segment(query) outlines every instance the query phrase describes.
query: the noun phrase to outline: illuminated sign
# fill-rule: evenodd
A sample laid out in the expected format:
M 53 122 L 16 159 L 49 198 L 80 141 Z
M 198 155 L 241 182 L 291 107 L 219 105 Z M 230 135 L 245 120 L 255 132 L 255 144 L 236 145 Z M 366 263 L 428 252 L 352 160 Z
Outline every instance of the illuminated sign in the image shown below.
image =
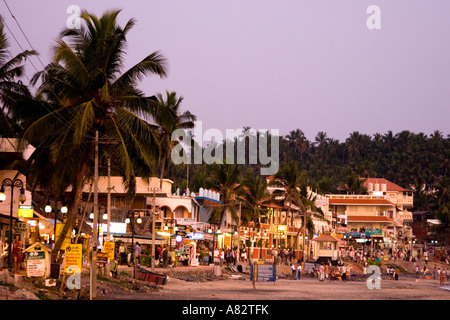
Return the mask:
M 203 233 L 191 233 L 189 236 L 190 239 L 195 240 L 203 240 L 204 238 Z
M 33 206 L 29 205 L 19 205 L 18 213 L 18 217 L 27 218 L 32 218 L 33 216 Z

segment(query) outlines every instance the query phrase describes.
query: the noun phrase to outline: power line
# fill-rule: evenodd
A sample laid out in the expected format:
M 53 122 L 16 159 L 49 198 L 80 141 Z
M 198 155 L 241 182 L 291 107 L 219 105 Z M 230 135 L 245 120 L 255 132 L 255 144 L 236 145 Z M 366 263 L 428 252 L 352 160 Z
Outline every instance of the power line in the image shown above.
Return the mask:
M 12 17 L 15 21 L 19 28 L 21 32 L 27 41 L 30 47 L 34 50 L 33 46 L 26 35 L 18 21 L 13 14 L 6 1 L 7 0 L 3 0 L 3 1 L 5 4 Z M 43 67 L 45 68 L 45 66 L 38 55 L 36 55 L 36 56 Z M 23 48 L 22 51 L 24 51 Z
M 20 48 L 22 52 L 27 51 L 23 49 L 23 48 L 17 39 L 14 34 L 11 30 L 6 22 L 7 21 L 3 19 L 3 22 L 6 27 L 13 38 L 17 44 Z M 29 60 L 32 65 L 36 71 L 38 71 L 36 67 L 31 60 Z M 12 59 L 13 57 L 8 48 L 7 50 L 8 52 L 11 57 Z M 31 80 L 26 76 L 29 81 Z
M 33 51 L 37 52 L 33 47 L 20 24 L 7 4 L 6 0 L 3 0 L 8 10 L 12 17 L 15 21 L 22 33 L 25 38 Z M 63 124 L 68 127 L 75 131 L 77 130 L 72 124 L 57 113 L 55 112 L 54 117 Z M 22 51 L 22 52 L 26 51 L 24 49 L 12 31 L 9 27 L 3 18 L 3 21 L 8 30 Z M 50 109 L 41 101 L 38 102 L 50 113 L 56 111 Z M 36 72 L 40 72 L 39 71 L 30 58 L 29 60 Z M 45 70 L 45 66 L 42 61 L 36 53 L 37 58 Z M 69 113 L 73 116 L 72 110 L 68 109 Z M 55 92 L 50 89 L 52 93 L 56 96 Z M 13 57 L 11 54 L 8 49 L 8 52 L 13 59 Z M 29 82 L 31 82 L 29 78 L 25 75 Z

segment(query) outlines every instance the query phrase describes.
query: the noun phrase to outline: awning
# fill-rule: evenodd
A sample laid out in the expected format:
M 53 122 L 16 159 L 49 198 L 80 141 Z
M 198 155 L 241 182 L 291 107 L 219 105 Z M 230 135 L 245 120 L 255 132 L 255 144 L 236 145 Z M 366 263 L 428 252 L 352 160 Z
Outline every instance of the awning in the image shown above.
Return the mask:
M 9 224 L 10 222 L 10 217 L 11 216 L 7 215 L 0 214 L 0 224 Z M 14 221 L 18 221 L 18 218 L 13 216 L 12 219 Z
M 138 242 L 141 244 L 149 244 L 149 245 L 153 244 L 153 240 L 151 234 L 150 236 L 134 235 L 134 243 Z M 126 234 L 113 234 L 112 236 L 113 236 L 115 241 L 120 240 L 126 243 L 131 243 L 133 239 L 132 235 Z M 157 235 L 155 238 L 155 244 L 165 244 L 167 243 L 167 239 Z

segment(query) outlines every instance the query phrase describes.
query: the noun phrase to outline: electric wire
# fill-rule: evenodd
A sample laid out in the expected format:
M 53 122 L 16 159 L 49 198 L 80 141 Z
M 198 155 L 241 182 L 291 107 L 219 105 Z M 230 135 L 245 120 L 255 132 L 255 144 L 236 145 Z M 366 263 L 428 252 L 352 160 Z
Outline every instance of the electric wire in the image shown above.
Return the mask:
M 3 1 L 12 17 L 18 26 L 29 45 L 33 51 L 37 52 L 32 45 L 25 33 L 23 29 L 5 0 Z M 55 118 L 66 126 L 75 131 L 76 131 L 75 126 L 65 119 L 60 115 L 56 112 L 54 115 Z M 20 43 L 12 31 L 8 26 L 4 18 L 3 21 L 8 30 L 19 47 L 23 52 L 25 51 Z M 48 108 L 42 101 L 38 100 L 41 105 L 50 113 L 55 111 Z M 39 71 L 32 61 L 31 59 L 27 59 L 32 65 L 36 72 L 40 72 Z M 36 56 L 45 70 L 45 66 L 37 54 Z M 73 114 L 70 108 L 66 108 L 72 116 Z M 49 90 L 56 96 L 55 92 L 51 89 Z M 26 77 L 30 83 L 31 82 L 27 75 Z M 14 57 L 10 54 L 11 58 Z

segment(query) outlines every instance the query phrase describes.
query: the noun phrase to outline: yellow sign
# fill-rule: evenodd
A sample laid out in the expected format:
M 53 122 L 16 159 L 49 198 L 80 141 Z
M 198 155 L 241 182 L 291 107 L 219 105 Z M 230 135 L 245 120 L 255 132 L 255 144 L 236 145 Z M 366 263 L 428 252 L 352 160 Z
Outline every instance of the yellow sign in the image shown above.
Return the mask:
M 56 233 L 55 240 L 55 244 L 58 239 L 61 233 L 64 226 L 64 224 L 58 223 L 57 222 L 55 233 Z M 64 248 L 71 244 L 71 241 L 70 232 L 68 232 L 65 238 L 61 247 Z
M 109 260 L 113 260 L 114 258 L 115 243 L 113 242 L 105 242 L 104 245 L 104 253 L 106 253 L 108 254 L 108 258 Z
M 33 206 L 23 205 L 19 205 L 18 213 L 18 217 L 28 218 L 32 218 L 33 216 Z
M 64 267 L 63 272 L 65 272 L 68 268 L 72 266 L 77 266 L 81 271 L 82 267 L 82 244 L 70 244 L 66 246 L 65 247 L 65 252 Z

